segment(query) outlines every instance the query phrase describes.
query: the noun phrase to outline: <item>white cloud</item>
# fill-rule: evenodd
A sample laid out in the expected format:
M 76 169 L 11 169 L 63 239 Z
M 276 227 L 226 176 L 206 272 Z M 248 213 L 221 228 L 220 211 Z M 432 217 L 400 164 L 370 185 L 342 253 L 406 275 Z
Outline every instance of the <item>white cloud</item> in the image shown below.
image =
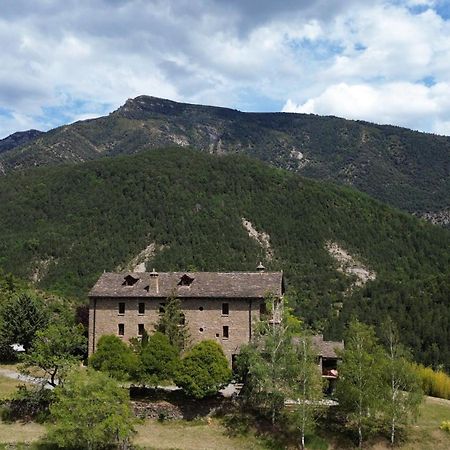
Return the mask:
M 363 84 L 356 84 L 352 85 L 341 83 L 327 87 L 319 96 L 312 98 L 301 104 L 297 104 L 289 99 L 282 108 L 284 112 L 312 113 L 324 115 L 334 115 L 350 119 L 357 119 L 386 124 L 395 124 L 415 129 L 419 128 L 419 124 L 430 122 L 429 131 L 442 132 L 448 129 L 446 119 L 450 119 L 449 109 L 450 105 L 450 84 L 444 83 L 428 87 L 421 84 L 402 82 L 397 82 L 374 86 Z
M 51 0 L 37 0 L 31 4 L 24 0 L 6 0 L 0 19 L 0 44 L 2 48 L 2 63 L 0 67 L 0 109 L 8 112 L 0 126 L 0 136 L 14 131 L 27 124 L 43 129 L 80 118 L 100 114 L 117 107 L 130 97 L 146 94 L 179 100 L 255 110 L 267 110 L 285 105 L 285 109 L 309 111 L 411 126 L 426 131 L 445 130 L 450 119 L 448 88 L 450 81 L 450 23 L 436 13 L 433 0 L 386 1 L 288 0 L 283 2 L 240 0 L 183 0 L 151 1 L 67 0 L 64 4 Z

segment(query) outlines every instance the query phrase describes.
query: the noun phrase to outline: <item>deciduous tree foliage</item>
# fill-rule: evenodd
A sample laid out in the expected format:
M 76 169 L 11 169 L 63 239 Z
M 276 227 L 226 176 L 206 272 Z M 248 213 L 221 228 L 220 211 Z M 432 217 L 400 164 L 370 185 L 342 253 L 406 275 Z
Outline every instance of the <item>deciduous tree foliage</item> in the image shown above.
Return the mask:
M 141 384 L 146 384 L 156 386 L 162 382 L 172 380 L 178 368 L 180 362 L 178 354 L 178 349 L 170 343 L 168 337 L 160 332 L 155 332 L 148 338 L 148 342 L 142 348 L 140 355 L 140 362 L 138 372 L 138 377 Z
M 385 346 L 385 352 L 386 356 L 383 367 L 383 377 L 386 387 L 384 406 L 384 416 L 390 428 L 390 437 L 391 445 L 394 446 L 398 429 L 407 424 L 412 417 L 416 417 L 418 413 L 418 408 L 422 399 L 422 392 L 420 386 L 420 380 L 412 368 L 408 353 L 404 347 L 400 342 L 398 329 L 389 317 L 382 325 L 382 340 Z
M 134 432 L 135 419 L 130 406 L 128 394 L 126 390 L 118 386 L 117 382 L 105 374 L 91 369 L 77 369 L 69 373 L 64 384 L 55 389 L 55 400 L 50 407 L 51 416 L 54 423 L 50 426 L 47 440 L 57 445 L 61 448 L 76 449 L 103 449 L 113 447 L 126 449 Z
M 231 380 L 231 371 L 221 346 L 213 340 L 205 340 L 193 346 L 189 352 L 183 357 L 175 378 L 176 384 L 183 389 L 187 395 L 196 398 L 202 398 L 215 394 Z
M 86 350 L 87 340 L 84 334 L 84 329 L 82 325 L 67 325 L 63 323 L 52 323 L 43 330 L 37 331 L 33 341 L 31 349 L 24 359 L 26 374 L 29 367 L 38 367 L 44 371 L 48 378 L 48 383 L 53 386 L 62 381 L 67 370 L 81 361 Z
M 267 320 L 260 321 L 257 325 L 251 343 L 241 348 L 238 364 L 244 379 L 243 393 L 252 407 L 266 413 L 274 424 L 278 414 L 284 407 L 284 403 L 287 398 L 293 398 L 294 386 L 299 375 L 299 368 L 298 349 L 294 344 L 293 339 L 300 329 L 300 323 L 290 315 L 288 309 L 278 299 L 271 297 L 266 300 L 266 306 L 268 311 Z
M 89 358 L 89 365 L 95 369 L 106 373 L 118 380 L 122 381 L 130 379 L 136 371 L 138 367 L 138 357 L 131 349 L 131 348 L 118 337 L 113 335 L 104 335 L 99 339 L 95 353 Z
M 306 434 L 314 430 L 317 417 L 323 408 L 320 403 L 323 398 L 323 386 L 320 372 L 318 369 L 316 361 L 317 357 L 311 343 L 310 337 L 303 333 L 296 340 L 295 345 L 297 360 L 296 365 L 297 373 L 294 379 L 293 390 L 293 399 L 297 400 L 297 405 L 294 411 L 294 418 L 300 437 L 300 445 L 301 449 L 305 449 L 305 438 Z
M 320 401 L 323 396 L 321 374 L 317 367 L 316 356 L 309 337 L 302 328 L 301 323 L 293 316 L 285 298 L 284 303 L 275 298 L 269 296 L 266 300 L 267 315 L 258 323 L 251 343 L 242 347 L 238 360 L 239 369 L 244 382 L 242 393 L 246 401 L 254 410 L 269 413 L 273 424 L 276 418 L 284 408 L 286 400 L 293 402 L 292 410 L 288 416 L 289 422 L 293 423 L 299 434 L 299 446 L 305 449 L 305 439 L 306 433 L 314 429 L 316 419 L 321 408 Z
M 356 431 L 358 436 L 358 445 L 361 449 L 365 437 L 370 433 L 375 431 L 378 427 L 382 409 L 383 398 L 385 391 L 385 386 L 383 382 L 383 372 L 384 354 L 372 328 L 354 319 L 350 324 L 346 335 L 345 346 L 339 371 L 340 376 L 336 392 L 341 410 L 345 413 L 348 426 Z

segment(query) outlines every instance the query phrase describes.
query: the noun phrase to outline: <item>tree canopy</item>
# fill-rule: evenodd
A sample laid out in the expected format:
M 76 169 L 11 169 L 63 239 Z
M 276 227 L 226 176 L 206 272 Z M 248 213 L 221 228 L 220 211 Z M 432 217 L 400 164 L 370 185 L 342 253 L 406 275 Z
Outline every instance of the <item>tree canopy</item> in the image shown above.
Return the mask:
M 148 338 L 148 342 L 142 348 L 140 355 L 140 363 L 138 373 L 139 381 L 143 384 L 147 384 L 155 386 L 162 382 L 172 380 L 178 368 L 179 364 L 178 349 L 170 343 L 169 338 L 160 332 L 155 332 Z
M 231 371 L 221 346 L 217 342 L 210 340 L 204 340 L 192 347 L 182 359 L 178 370 L 175 379 L 176 384 L 184 390 L 187 395 L 196 398 L 201 398 L 215 394 L 231 380 Z
M 53 386 L 61 382 L 67 370 L 81 361 L 86 351 L 87 344 L 87 340 L 84 334 L 84 329 L 82 325 L 68 325 L 61 323 L 51 323 L 44 329 L 36 332 L 29 354 L 25 355 L 24 363 L 26 367 L 38 367 L 44 371 L 48 378 L 48 382 Z
M 136 371 L 138 367 L 138 357 L 126 343 L 118 337 L 113 335 L 102 335 L 98 341 L 96 351 L 89 359 L 89 365 L 95 369 L 106 373 L 118 380 L 124 381 L 130 379 Z
M 129 396 L 126 390 L 118 386 L 116 382 L 105 374 L 91 369 L 77 369 L 69 373 L 64 384 L 55 388 L 55 400 L 50 406 L 51 417 L 54 423 L 50 425 L 47 440 L 57 445 L 61 448 L 78 449 L 103 449 L 112 446 L 119 446 L 119 448 L 126 448 L 134 431 L 134 424 L 136 420 L 132 412 L 129 402 Z

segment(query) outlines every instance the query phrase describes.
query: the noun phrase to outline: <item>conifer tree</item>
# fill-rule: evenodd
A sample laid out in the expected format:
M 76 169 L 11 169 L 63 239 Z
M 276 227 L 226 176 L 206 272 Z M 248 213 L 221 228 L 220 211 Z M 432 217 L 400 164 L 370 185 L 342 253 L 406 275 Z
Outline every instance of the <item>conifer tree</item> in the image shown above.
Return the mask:
M 188 344 L 189 336 L 188 329 L 184 314 L 181 308 L 181 301 L 173 295 L 168 299 L 163 312 L 160 317 L 157 325 L 156 326 L 156 330 L 166 335 L 169 340 L 170 344 L 177 348 L 179 352 L 185 350 Z

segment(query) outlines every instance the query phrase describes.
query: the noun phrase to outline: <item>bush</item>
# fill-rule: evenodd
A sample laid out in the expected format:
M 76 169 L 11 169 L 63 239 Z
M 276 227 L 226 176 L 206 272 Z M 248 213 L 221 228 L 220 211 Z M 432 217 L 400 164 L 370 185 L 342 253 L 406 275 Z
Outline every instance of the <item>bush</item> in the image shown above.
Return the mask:
M 420 365 L 414 364 L 413 367 L 414 372 L 417 374 L 421 382 L 422 387 L 424 394 L 432 396 L 446 399 L 450 399 L 450 377 L 445 373 L 441 371 L 435 371 L 431 368 Z
M 3 421 L 10 422 L 19 420 L 24 421 L 29 421 L 34 420 L 38 422 L 44 422 L 48 419 L 49 413 L 49 406 L 54 397 L 53 392 L 40 386 L 34 386 L 30 388 L 23 385 L 21 385 L 10 401 L 6 402 L 1 412 L 1 417 Z
M 142 349 L 140 357 L 139 380 L 144 384 L 148 384 L 155 386 L 164 381 L 171 380 L 174 376 L 179 364 L 178 350 L 170 343 L 168 337 L 159 332 L 155 332 L 152 336 L 149 337 L 148 342 Z
M 99 370 L 108 374 L 119 381 L 124 381 L 130 379 L 132 375 L 136 372 L 138 365 L 138 357 L 119 337 L 112 335 L 104 335 L 99 339 L 96 352 L 89 358 L 89 363 L 94 369 Z
M 230 381 L 232 375 L 226 358 L 220 345 L 214 341 L 209 340 L 205 340 L 194 346 L 186 355 L 182 360 L 175 379 L 176 384 L 183 389 L 187 395 L 198 399 L 215 394 Z
M 449 433 L 450 433 L 450 420 L 446 420 L 448 421 L 443 421 L 440 426 L 440 429 Z

